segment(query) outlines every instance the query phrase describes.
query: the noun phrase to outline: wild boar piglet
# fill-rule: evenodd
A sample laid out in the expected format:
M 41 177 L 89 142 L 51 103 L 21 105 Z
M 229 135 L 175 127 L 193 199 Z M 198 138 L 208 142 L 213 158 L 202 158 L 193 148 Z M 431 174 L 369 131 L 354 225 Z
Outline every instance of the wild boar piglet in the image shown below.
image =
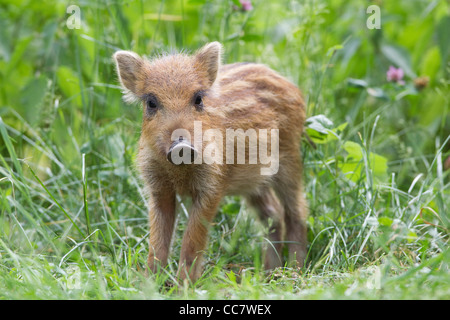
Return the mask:
M 288 263 L 302 266 L 306 255 L 306 224 L 307 208 L 302 185 L 302 162 L 299 147 L 305 116 L 304 104 L 299 88 L 263 64 L 247 63 L 221 64 L 222 44 L 212 41 L 191 55 L 183 53 L 162 55 L 149 60 L 129 51 L 119 51 L 114 54 L 118 76 L 124 91 L 124 99 L 129 102 L 137 101 L 143 105 L 143 117 L 137 164 L 146 187 L 149 199 L 149 219 L 150 225 L 148 269 L 155 273 L 167 263 L 176 217 L 176 194 L 193 198 L 182 243 L 178 273 L 179 278 L 195 281 L 202 273 L 202 253 L 206 248 L 209 228 L 215 216 L 222 198 L 230 194 L 242 195 L 250 206 L 256 209 L 262 222 L 268 226 L 270 243 L 266 245 L 264 261 L 267 270 L 283 265 L 282 250 L 284 244 L 288 246 L 289 258 Z

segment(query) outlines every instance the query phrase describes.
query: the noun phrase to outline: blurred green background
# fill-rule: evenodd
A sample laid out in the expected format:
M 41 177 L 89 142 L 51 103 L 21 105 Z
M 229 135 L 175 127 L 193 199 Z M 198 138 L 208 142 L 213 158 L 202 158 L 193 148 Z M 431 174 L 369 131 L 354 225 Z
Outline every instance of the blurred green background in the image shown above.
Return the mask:
M 239 1 L 191 1 L 39 1 L 1 1 L 0 40 L 1 113 L 6 122 L 19 129 L 24 126 L 9 113 L 12 108 L 31 126 L 51 135 L 62 156 L 76 164 L 80 155 L 72 143 L 67 143 L 66 126 L 70 126 L 76 145 L 90 147 L 96 142 L 92 126 L 99 127 L 119 119 L 128 119 L 135 123 L 139 116 L 139 109 L 123 105 L 111 58 L 112 53 L 119 49 L 133 50 L 149 56 L 169 50 L 195 50 L 208 41 L 218 40 L 223 43 L 225 50 L 224 62 L 253 61 L 267 64 L 289 78 L 303 90 L 308 104 L 308 116 L 323 114 L 336 122 L 348 122 L 350 126 L 358 124 L 366 117 L 389 103 L 389 107 L 383 109 L 383 134 L 375 135 L 376 144 L 390 160 L 432 154 L 438 137 L 443 143 L 449 132 L 448 98 L 449 10 L 447 1 L 253 1 L 253 10 L 245 12 L 239 8 Z M 386 72 L 390 65 L 402 68 L 405 74 L 406 85 L 400 88 L 387 87 Z M 382 28 L 370 30 L 365 25 L 370 16 L 365 9 L 372 4 L 380 5 Z M 73 4 L 79 7 L 81 19 L 80 29 L 68 29 L 72 13 L 65 10 Z M 421 93 L 413 89 L 413 80 L 419 77 L 429 77 L 428 86 Z M 355 90 L 348 79 L 363 79 L 373 90 Z
M 401 268 L 384 273 L 391 276 L 430 259 L 434 264 L 426 266 L 441 276 L 427 288 L 430 297 L 448 297 L 449 174 L 450 166 L 449 62 L 450 4 L 444 0 L 363 1 L 359 0 L 308 0 L 252 1 L 250 11 L 238 0 L 96 1 L 0 1 L 0 193 L 0 260 L 5 293 L 29 270 L 41 270 L 43 277 L 26 281 L 35 291 L 29 297 L 42 297 L 49 293 L 36 293 L 37 281 L 66 281 L 76 271 L 83 275 L 100 272 L 105 279 L 105 291 L 96 297 L 110 297 L 110 290 L 124 294 L 119 288 L 135 285 L 125 274 L 145 266 L 147 224 L 145 196 L 134 167 L 141 120 L 141 107 L 124 104 L 111 56 L 117 50 L 131 50 L 149 57 L 164 52 L 180 51 L 193 52 L 207 42 L 220 41 L 225 48 L 224 63 L 250 61 L 268 64 L 302 89 L 307 105 L 307 132 L 310 138 L 302 143 L 305 165 L 305 183 L 311 214 L 308 221 L 310 248 L 306 274 L 317 276 L 326 272 L 352 272 L 362 266 L 380 265 L 385 256 L 392 259 L 387 268 Z M 258 260 L 261 234 L 253 225 L 254 218 L 242 217 L 243 206 L 238 197 L 225 199 L 212 234 L 207 263 L 236 272 Z M 365 12 L 371 4 L 380 7 L 381 29 L 368 29 L 367 20 L 374 14 Z M 404 75 L 400 82 L 387 80 L 389 66 L 402 69 Z M 71 4 L 79 8 L 80 28 L 71 29 L 78 11 L 67 10 Z M 349 288 L 344 284 L 334 292 L 338 295 Z M 422 291 L 425 282 L 421 277 L 416 288 Z M 251 244 L 247 249 L 238 246 L 245 241 Z M 68 290 L 55 297 L 68 297 Z M 175 256 L 180 244 L 175 241 Z M 181 222 L 186 218 L 180 208 Z

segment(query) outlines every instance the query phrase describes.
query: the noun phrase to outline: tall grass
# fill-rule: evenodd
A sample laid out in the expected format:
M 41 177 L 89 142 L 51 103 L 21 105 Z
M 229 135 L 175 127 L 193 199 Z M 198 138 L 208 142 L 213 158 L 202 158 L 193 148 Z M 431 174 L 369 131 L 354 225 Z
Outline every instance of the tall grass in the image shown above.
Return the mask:
M 0 298 L 54 299 L 223 298 L 315 299 L 319 298 L 390 299 L 446 299 L 450 297 L 449 254 L 449 171 L 444 163 L 450 155 L 450 129 L 448 77 L 448 4 L 444 1 L 402 1 L 382 3 L 382 30 L 366 29 L 365 1 L 253 1 L 254 10 L 247 12 L 235 9 L 239 1 L 78 1 L 82 16 L 81 29 L 67 29 L 67 1 L 51 1 L 19 3 L 4 1 L 0 6 Z M 298 84 L 304 93 L 309 117 L 306 131 L 311 138 L 302 140 L 306 191 L 310 210 L 308 221 L 309 252 L 303 269 L 281 268 L 268 273 L 261 268 L 261 248 L 267 243 L 266 232 L 239 197 L 225 198 L 211 229 L 211 239 L 206 252 L 205 273 L 197 283 L 189 285 L 178 283 L 174 277 L 189 205 L 187 200 L 179 198 L 178 224 L 169 265 L 157 275 L 145 277 L 148 232 L 146 197 L 134 165 L 141 118 L 139 107 L 123 104 L 111 59 L 114 50 L 126 49 L 149 55 L 172 50 L 195 50 L 206 41 L 220 40 L 226 49 L 225 62 L 255 61 L 267 64 Z M 410 69 L 405 86 L 387 83 L 385 72 L 391 64 Z M 429 76 L 428 86 L 419 92 L 412 82 L 419 76 Z

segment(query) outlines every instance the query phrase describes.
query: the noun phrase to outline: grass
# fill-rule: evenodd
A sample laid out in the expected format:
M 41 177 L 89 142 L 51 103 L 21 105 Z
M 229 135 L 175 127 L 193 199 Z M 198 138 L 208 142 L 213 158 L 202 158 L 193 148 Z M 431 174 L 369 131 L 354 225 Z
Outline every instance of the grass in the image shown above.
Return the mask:
M 388 299 L 450 299 L 449 245 L 450 171 L 446 162 L 450 155 L 449 75 L 448 4 L 444 1 L 401 1 L 379 3 L 382 11 L 382 29 L 373 31 L 366 28 L 366 1 L 253 1 L 254 10 L 248 12 L 232 9 L 239 1 L 104 1 L 95 2 L 78 1 L 82 18 L 81 29 L 67 29 L 67 1 L 2 1 L 0 9 L 0 299 Z M 268 273 L 261 269 L 261 247 L 267 242 L 265 231 L 239 197 L 226 197 L 211 229 L 204 276 L 195 284 L 178 283 L 174 277 L 189 205 L 186 199 L 178 199 L 180 205 L 176 235 L 168 268 L 151 277 L 144 276 L 149 233 L 145 195 L 134 165 L 141 118 L 140 108 L 123 104 L 111 58 L 114 50 L 125 49 L 150 55 L 167 50 L 195 50 L 205 42 L 220 40 L 226 49 L 225 62 L 255 61 L 267 64 L 292 80 L 304 91 L 308 113 L 307 132 L 311 139 L 302 141 L 301 150 L 304 156 L 305 185 L 310 211 L 308 222 L 309 252 L 304 269 L 281 268 Z M 405 86 L 385 81 L 389 64 L 405 69 Z M 420 90 L 414 84 L 416 78 L 429 77 L 426 87 Z

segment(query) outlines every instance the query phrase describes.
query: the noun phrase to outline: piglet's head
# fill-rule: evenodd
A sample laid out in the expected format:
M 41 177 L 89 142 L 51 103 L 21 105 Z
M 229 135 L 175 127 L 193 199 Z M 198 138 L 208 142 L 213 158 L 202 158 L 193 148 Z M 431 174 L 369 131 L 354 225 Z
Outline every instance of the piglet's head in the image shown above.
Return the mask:
M 131 51 L 117 51 L 113 57 L 116 63 L 118 77 L 123 88 L 125 102 L 140 102 L 143 108 L 142 138 L 147 146 L 153 149 L 155 155 L 176 165 L 184 163 L 192 163 L 201 151 L 195 148 L 194 133 L 194 121 L 208 122 L 208 110 L 214 93 L 215 83 L 221 60 L 221 45 L 217 41 L 207 44 L 193 55 L 181 54 L 163 55 L 150 60 L 146 59 Z

